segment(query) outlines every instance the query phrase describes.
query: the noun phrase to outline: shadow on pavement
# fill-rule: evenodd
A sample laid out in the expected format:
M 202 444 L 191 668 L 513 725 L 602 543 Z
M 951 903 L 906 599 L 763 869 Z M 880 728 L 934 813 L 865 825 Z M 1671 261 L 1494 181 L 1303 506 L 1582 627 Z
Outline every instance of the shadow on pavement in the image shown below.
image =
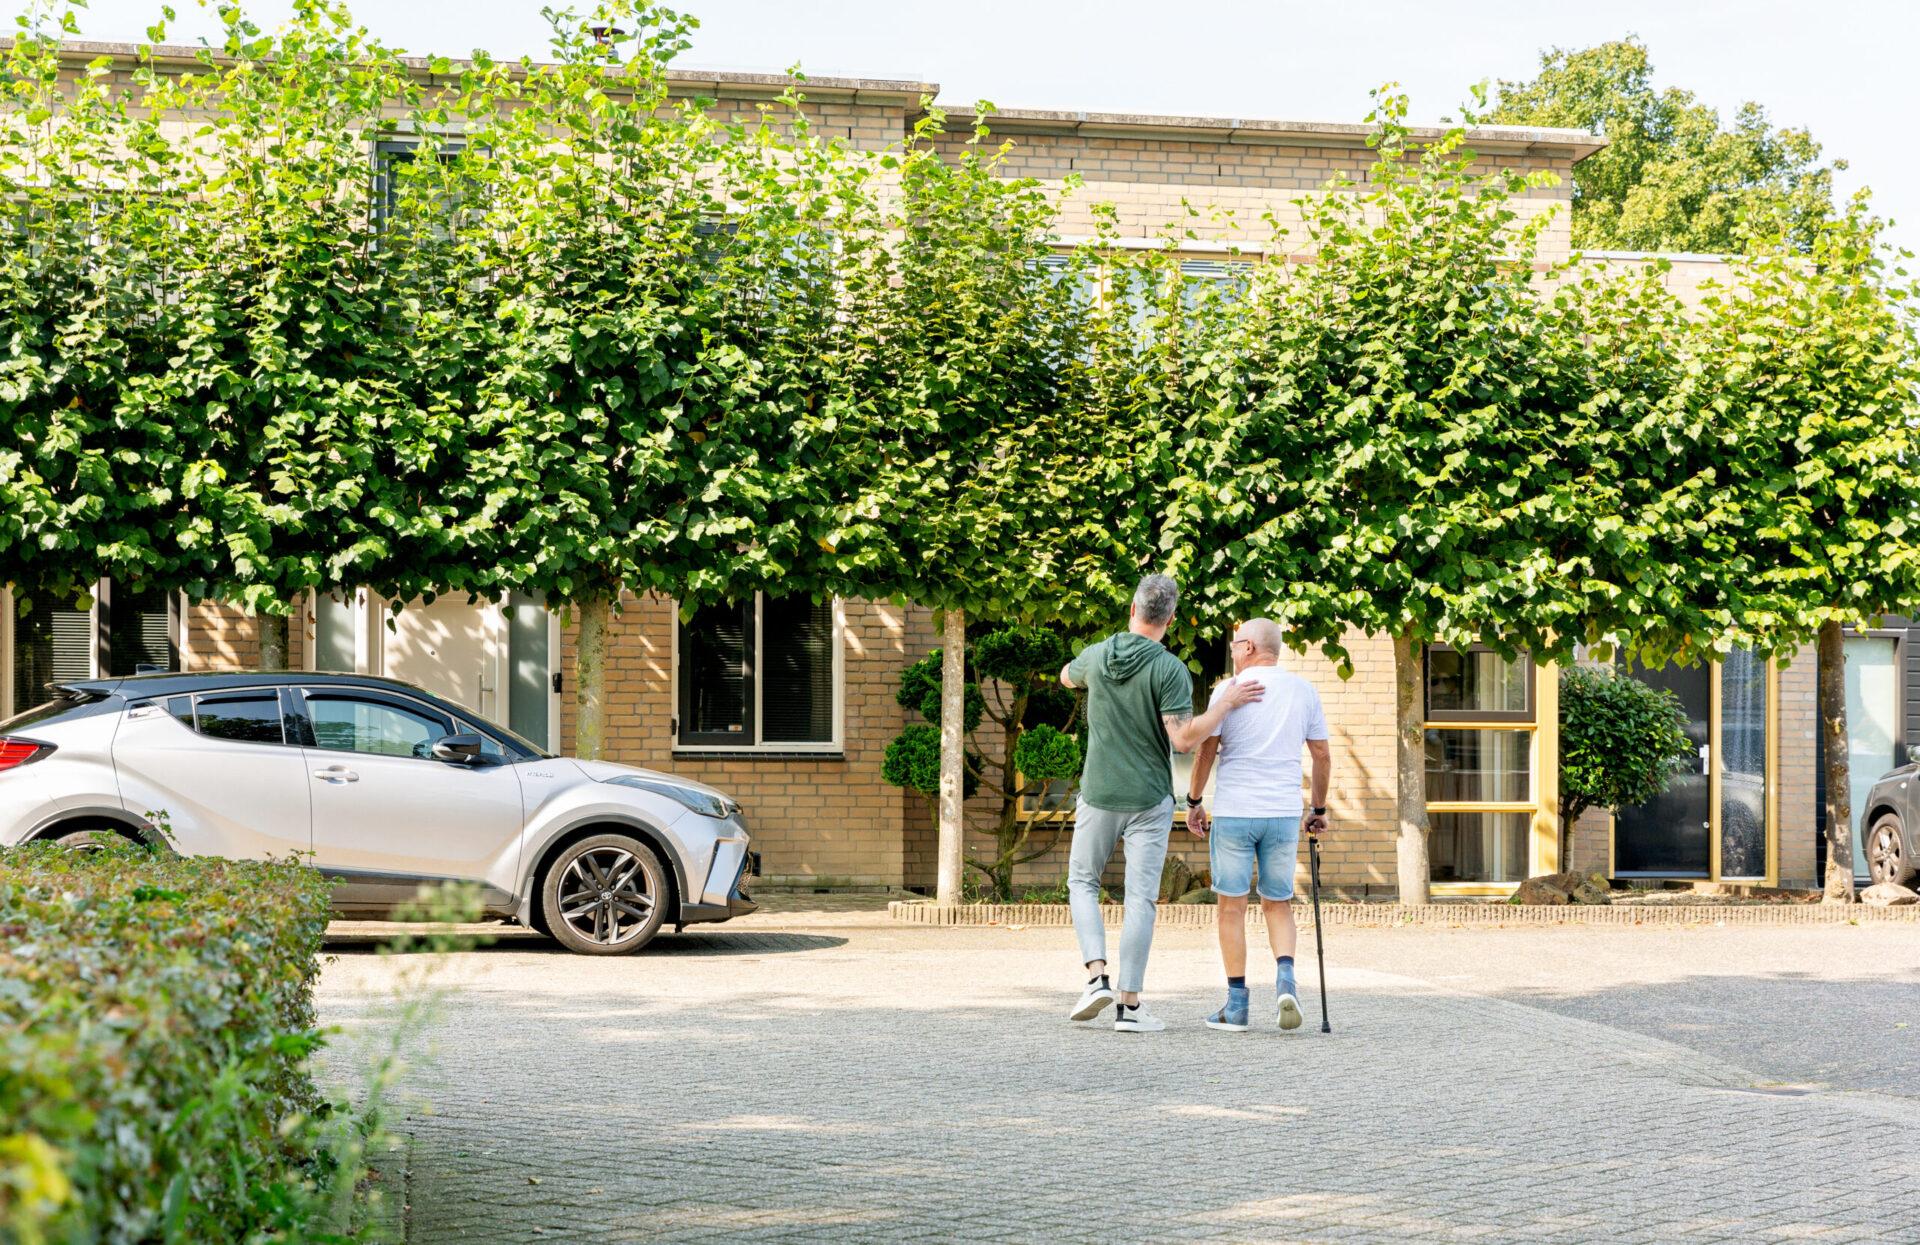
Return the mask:
M 834 949 L 845 945 L 850 941 L 844 937 L 814 934 L 700 931 L 677 934 L 669 931 L 660 934 L 648 945 L 630 958 L 645 959 L 789 953 Z M 576 957 L 553 938 L 530 930 L 515 928 L 481 936 L 483 942 L 461 950 L 461 954 L 496 955 L 505 953 L 543 955 L 582 960 L 624 957 Z M 358 938 L 327 941 L 326 953 L 339 956 L 379 955 L 386 941 Z
M 1602 985 L 1589 989 L 1561 987 L 1512 987 L 1485 992 L 1487 996 L 1659 1039 L 1707 1053 L 1774 1081 L 1822 1083 L 1835 1087 L 1920 1098 L 1920 970 L 1894 978 L 1835 980 L 1792 971 L 1757 974 L 1697 974 L 1658 983 Z

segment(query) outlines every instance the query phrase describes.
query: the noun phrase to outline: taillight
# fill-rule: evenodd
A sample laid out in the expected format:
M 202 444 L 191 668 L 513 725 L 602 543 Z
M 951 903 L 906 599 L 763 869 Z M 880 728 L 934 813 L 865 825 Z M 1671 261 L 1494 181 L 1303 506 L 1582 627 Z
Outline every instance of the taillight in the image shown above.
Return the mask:
M 0 773 L 39 760 L 55 751 L 56 746 L 29 739 L 8 737 L 0 739 Z

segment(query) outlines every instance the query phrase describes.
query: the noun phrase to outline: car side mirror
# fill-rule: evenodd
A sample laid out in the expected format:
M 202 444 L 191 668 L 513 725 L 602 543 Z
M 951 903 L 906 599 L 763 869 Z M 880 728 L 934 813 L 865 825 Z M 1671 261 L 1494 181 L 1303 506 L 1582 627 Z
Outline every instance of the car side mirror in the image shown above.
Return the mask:
M 482 738 L 476 734 L 456 734 L 443 737 L 432 744 L 431 753 L 434 759 L 463 764 L 470 764 L 480 759 L 483 743 Z

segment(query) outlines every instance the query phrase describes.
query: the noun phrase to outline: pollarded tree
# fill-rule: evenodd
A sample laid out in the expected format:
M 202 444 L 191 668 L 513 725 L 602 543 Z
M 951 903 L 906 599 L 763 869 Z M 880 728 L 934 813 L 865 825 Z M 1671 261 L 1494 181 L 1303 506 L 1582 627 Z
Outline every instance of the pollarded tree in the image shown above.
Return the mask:
M 60 36 L 78 34 L 69 10 L 53 32 L 22 16 L 0 62 L 0 334 L 0 582 L 11 583 L 23 613 L 35 599 L 87 601 L 97 579 L 111 577 L 124 587 L 176 589 L 205 583 L 213 568 L 192 550 L 191 522 L 181 503 L 196 470 L 194 446 L 142 399 L 143 389 L 169 366 L 178 319 L 167 297 L 178 253 L 172 228 L 175 206 L 157 192 L 161 170 L 149 149 L 129 138 L 141 133 L 107 61 L 94 62 L 75 74 L 61 49 Z
M 1853 899 L 1852 819 L 1844 672 L 1844 628 L 1869 625 L 1882 614 L 1920 612 L 1920 487 L 1913 472 L 1920 446 L 1920 343 L 1914 324 L 1918 294 L 1885 245 L 1863 196 L 1817 230 L 1805 257 L 1780 248 L 1737 262 L 1726 287 L 1707 297 L 1694 353 L 1701 378 L 1697 416 L 1718 426 L 1719 482 L 1727 500 L 1726 519 L 1751 559 L 1758 585 L 1742 623 L 1754 648 L 1784 653 L 1810 638 L 1817 640 L 1821 728 L 1826 780 L 1827 897 L 1842 902 Z
M 1063 624 L 1079 629 L 1110 620 L 1150 552 L 1145 540 L 1150 493 L 1134 474 L 1134 425 L 1105 418 L 1096 397 L 1104 316 L 1089 292 L 1091 255 L 1062 256 L 1054 231 L 1060 196 L 1032 180 L 1001 176 L 1004 150 L 991 147 L 984 119 L 967 138 L 945 134 L 940 110 L 930 108 L 905 150 L 885 158 L 898 188 L 875 227 L 891 232 L 890 246 L 867 250 L 865 265 L 849 274 L 849 314 L 865 341 L 850 360 L 859 424 L 838 456 L 846 490 L 841 513 L 868 524 L 857 574 L 868 595 L 896 596 L 934 608 L 944 626 L 939 901 L 957 902 L 962 876 L 964 639 L 969 622 Z
M 1083 696 L 1060 686 L 1057 672 L 1072 656 L 1071 646 L 1058 630 L 1039 626 L 980 624 L 969 639 L 969 682 L 965 683 L 962 728 L 968 739 L 964 794 L 969 800 L 982 790 L 998 805 L 992 813 L 968 822 L 991 838 L 994 846 L 989 856 L 965 855 L 965 865 L 978 872 L 990 897 L 1003 901 L 1012 899 L 1015 869 L 1047 855 L 1061 840 L 1083 759 L 1081 739 Z M 902 671 L 896 700 L 925 721 L 909 726 L 889 744 L 881 773 L 887 783 L 920 793 L 938 818 L 944 656 L 939 649 Z
M 1589 626 L 1595 592 L 1586 558 L 1606 474 L 1578 452 L 1582 400 L 1593 395 L 1590 363 L 1567 326 L 1544 314 L 1532 265 L 1546 213 L 1523 214 L 1520 198 L 1551 175 L 1478 167 L 1464 127 L 1419 143 L 1404 125 L 1405 97 L 1383 94 L 1373 115 L 1377 160 L 1364 187 L 1339 182 L 1300 203 L 1313 249 L 1310 263 L 1265 266 L 1235 316 L 1226 317 L 1189 351 L 1168 399 L 1182 425 L 1164 536 L 1189 587 L 1192 612 L 1210 618 L 1276 617 L 1299 647 L 1316 643 L 1348 673 L 1352 666 L 1341 639 L 1349 629 L 1391 637 L 1395 654 L 1399 891 L 1403 903 L 1425 903 L 1428 887 L 1423 658 L 1431 642 L 1487 643 L 1506 656 L 1564 657 Z
M 686 44 L 691 21 L 644 3 L 599 6 L 591 15 L 555 14 L 554 64 L 525 66 L 511 85 L 475 78 L 492 111 L 463 142 L 484 191 L 474 213 L 459 220 L 474 278 L 452 288 L 471 292 L 481 306 L 459 310 L 441 349 L 458 363 L 478 366 L 461 463 L 469 474 L 457 500 L 493 519 L 487 560 L 498 569 L 499 583 L 577 614 L 575 749 L 581 757 L 598 758 L 605 748 L 607 638 L 622 591 L 675 586 L 662 561 L 677 526 L 668 504 L 682 461 L 704 438 L 683 398 L 697 376 L 716 312 L 726 199 L 709 166 L 721 159 L 720 141 L 698 103 L 670 99 L 665 66 Z M 482 334 L 483 351 L 460 335 L 468 327 Z
M 394 483 L 418 438 L 416 410 L 406 397 L 403 297 L 378 243 L 381 213 L 368 160 L 387 108 L 408 108 L 414 80 L 392 51 L 376 43 L 332 0 L 301 0 L 286 26 L 265 34 L 237 7 L 222 9 L 225 38 L 183 73 L 146 58 L 137 74 L 144 113 L 130 144 L 151 163 L 154 192 L 170 213 L 163 303 L 173 356 L 153 374 L 128 378 L 128 402 L 169 426 L 192 462 L 180 497 L 190 520 L 180 539 L 207 565 L 196 591 L 240 603 L 259 615 L 262 666 L 284 669 L 288 659 L 287 615 L 306 591 L 369 583 L 388 592 L 464 579 L 463 565 L 431 565 L 392 544 L 392 527 L 436 522 Z

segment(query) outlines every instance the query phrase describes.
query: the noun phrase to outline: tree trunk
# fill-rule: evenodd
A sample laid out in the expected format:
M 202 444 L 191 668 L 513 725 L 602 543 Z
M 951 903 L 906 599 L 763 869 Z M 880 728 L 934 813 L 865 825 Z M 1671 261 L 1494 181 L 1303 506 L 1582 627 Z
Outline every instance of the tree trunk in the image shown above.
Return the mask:
M 964 801 L 965 614 L 961 609 L 948 607 L 945 617 L 941 694 L 941 743 L 938 845 L 937 903 L 954 906 L 961 901 Z
M 259 668 L 264 671 L 284 671 L 290 669 L 290 640 L 289 615 L 263 612 L 257 615 L 257 632 L 259 643 Z
M 1423 906 L 1430 901 L 1425 778 L 1424 688 L 1423 645 L 1408 634 L 1394 639 L 1397 736 L 1397 877 L 1400 903 Z
M 599 760 L 604 758 L 606 713 L 606 658 L 610 627 L 611 597 L 604 593 L 593 593 L 578 600 L 579 620 L 574 677 L 577 711 L 574 736 L 574 755 L 581 759 Z
M 1824 767 L 1827 857 L 1824 902 L 1845 904 L 1856 901 L 1851 826 L 1852 821 L 1844 665 L 1845 656 L 1843 627 L 1837 620 L 1823 623 L 1817 637 L 1818 706 Z

